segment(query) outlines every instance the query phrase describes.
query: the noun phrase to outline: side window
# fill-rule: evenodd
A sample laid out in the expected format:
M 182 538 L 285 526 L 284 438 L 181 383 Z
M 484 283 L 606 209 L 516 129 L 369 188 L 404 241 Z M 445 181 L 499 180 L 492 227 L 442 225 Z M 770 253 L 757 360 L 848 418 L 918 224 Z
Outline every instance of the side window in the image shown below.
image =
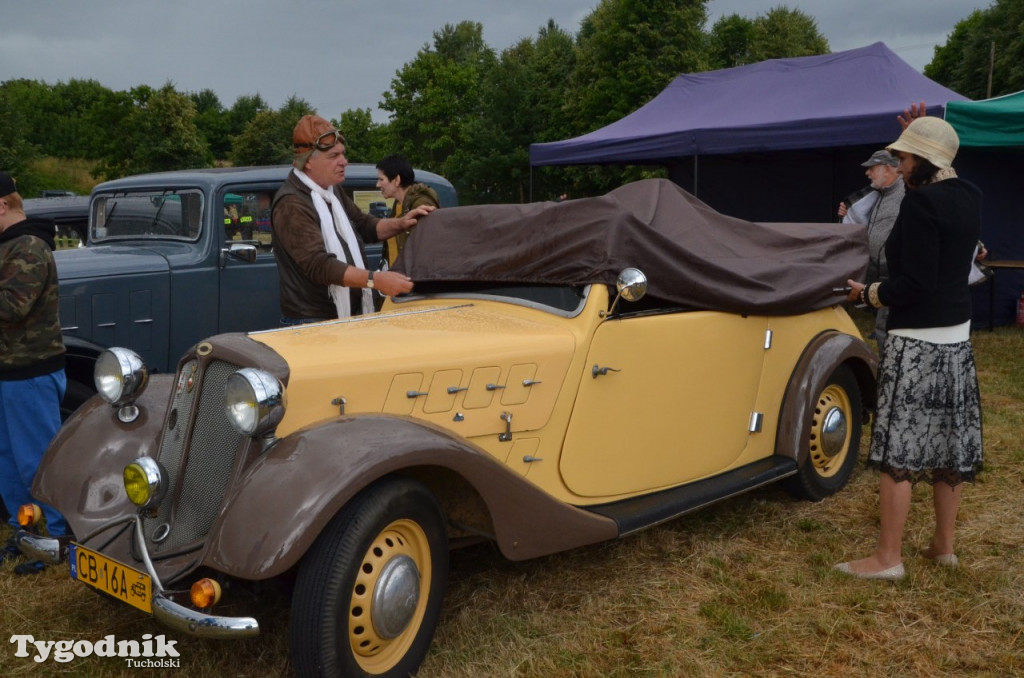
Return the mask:
M 261 249 L 270 250 L 272 246 L 272 234 L 270 226 L 270 216 L 273 191 L 252 191 L 250 192 L 230 192 L 225 194 L 221 210 L 222 215 L 225 241 L 243 241 L 255 244 Z
M 367 214 L 380 218 L 387 218 L 393 206 L 394 201 L 384 199 L 379 190 L 375 189 L 370 190 L 360 189 L 345 189 L 360 210 Z

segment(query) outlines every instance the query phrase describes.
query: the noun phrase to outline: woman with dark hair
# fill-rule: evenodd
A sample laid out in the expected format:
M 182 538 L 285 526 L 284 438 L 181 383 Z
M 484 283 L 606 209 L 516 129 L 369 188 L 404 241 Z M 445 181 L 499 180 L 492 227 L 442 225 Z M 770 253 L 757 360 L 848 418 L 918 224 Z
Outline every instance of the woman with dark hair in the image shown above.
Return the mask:
M 896 580 L 903 577 L 902 540 L 914 483 L 924 480 L 932 484 L 936 532 L 921 555 L 938 564 L 954 567 L 959 563 L 953 548 L 955 522 L 964 482 L 971 482 L 982 467 L 981 410 L 970 334 L 971 302 L 968 280 L 981 225 L 981 191 L 971 183 L 959 178 L 951 165 L 960 144 L 957 134 L 947 122 L 935 117 L 919 117 L 911 121 L 888 150 L 899 159 L 898 170 L 908 188 L 885 248 L 890 278 L 870 285 L 851 280 L 849 301 L 860 301 L 876 308 L 889 307 L 889 338 L 878 373 L 878 403 L 867 465 L 881 471 L 880 503 L 881 527 L 877 547 L 870 557 L 837 565 L 835 569 L 860 578 Z

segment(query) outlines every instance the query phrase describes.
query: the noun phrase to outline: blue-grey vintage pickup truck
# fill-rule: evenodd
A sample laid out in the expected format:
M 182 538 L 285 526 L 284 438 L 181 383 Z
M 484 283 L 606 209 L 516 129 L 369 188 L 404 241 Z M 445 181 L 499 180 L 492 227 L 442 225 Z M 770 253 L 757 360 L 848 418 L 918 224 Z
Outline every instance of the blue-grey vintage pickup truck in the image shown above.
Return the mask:
M 277 167 L 200 169 L 139 175 L 101 183 L 92 191 L 89 207 L 89 230 L 86 246 L 55 252 L 60 281 L 60 316 L 68 353 L 68 392 L 64 404 L 65 416 L 94 394 L 93 375 L 95 360 L 103 349 L 113 346 L 129 347 L 143 357 L 153 371 L 172 370 L 179 356 L 192 344 L 214 334 L 271 328 L 279 324 L 278 281 L 269 219 L 271 200 L 291 167 Z M 381 196 L 375 185 L 377 174 L 373 165 L 349 164 L 343 187 L 366 212 L 380 210 Z M 443 207 L 457 205 L 456 191 L 446 179 L 417 169 L 415 179 L 436 189 Z M 380 257 L 378 247 L 367 251 L 370 266 Z M 46 201 L 37 201 L 32 214 L 44 215 Z

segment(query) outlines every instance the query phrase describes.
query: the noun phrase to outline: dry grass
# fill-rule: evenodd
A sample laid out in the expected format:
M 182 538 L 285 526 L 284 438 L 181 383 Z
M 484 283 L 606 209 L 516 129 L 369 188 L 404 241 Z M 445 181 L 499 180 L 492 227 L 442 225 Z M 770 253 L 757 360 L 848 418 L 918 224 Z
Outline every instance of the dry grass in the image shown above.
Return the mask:
M 1024 528 L 1020 509 L 1024 500 L 1024 330 L 1010 327 L 974 333 L 985 415 L 986 469 L 977 483 L 966 488 L 958 529 L 960 570 L 942 569 L 921 559 L 918 550 L 928 543 L 932 523 L 929 488 L 916 487 L 904 553 L 909 577 L 897 583 L 852 580 L 830 570 L 833 563 L 870 552 L 877 532 L 877 475 L 860 468 L 841 495 L 817 504 L 796 502 L 777 487 L 756 492 L 626 539 L 524 563 L 508 563 L 488 544 L 455 553 L 443 618 L 420 676 L 460 677 L 815 676 L 1024 676 Z M 102 600 L 55 568 L 33 578 L 15 578 L 7 565 L 0 572 L 3 629 L 44 639 L 136 638 L 168 631 L 125 606 Z M 218 642 L 178 637 L 182 676 L 288 676 L 286 595 L 270 590 L 259 613 L 265 633 L 251 641 Z M 137 676 L 120 659 L 88 658 L 61 665 L 13 657 L 13 644 L 0 652 L 0 675 Z

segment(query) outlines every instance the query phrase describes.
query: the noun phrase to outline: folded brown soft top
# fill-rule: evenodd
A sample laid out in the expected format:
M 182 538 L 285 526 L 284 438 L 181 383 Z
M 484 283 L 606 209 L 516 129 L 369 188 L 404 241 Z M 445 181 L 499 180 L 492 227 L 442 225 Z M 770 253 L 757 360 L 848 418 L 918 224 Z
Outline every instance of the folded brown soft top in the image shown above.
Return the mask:
M 691 309 L 718 310 L 746 314 L 790 315 L 838 304 L 846 295 L 831 290 L 845 286 L 847 278 L 862 279 L 868 260 L 866 229 L 862 225 L 801 223 L 753 223 L 720 214 L 666 179 L 651 179 L 628 184 L 599 197 L 559 202 L 443 208 L 420 221 L 394 267 L 417 281 L 521 283 L 555 285 L 614 284 L 619 272 L 626 267 L 640 268 L 648 278 L 648 294 L 667 303 Z

